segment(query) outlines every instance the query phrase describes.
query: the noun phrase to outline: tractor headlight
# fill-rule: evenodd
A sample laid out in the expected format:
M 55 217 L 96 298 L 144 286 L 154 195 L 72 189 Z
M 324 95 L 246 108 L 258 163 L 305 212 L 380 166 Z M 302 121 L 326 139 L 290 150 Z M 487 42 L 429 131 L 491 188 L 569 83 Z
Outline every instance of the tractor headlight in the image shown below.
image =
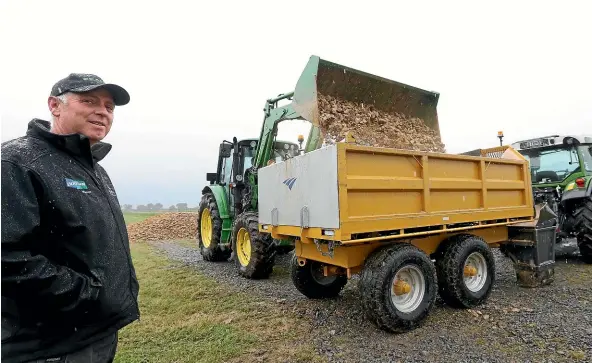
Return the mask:
M 239 181 L 239 182 L 243 180 L 243 176 L 241 175 L 237 175 L 235 179 L 237 180 L 235 181 Z

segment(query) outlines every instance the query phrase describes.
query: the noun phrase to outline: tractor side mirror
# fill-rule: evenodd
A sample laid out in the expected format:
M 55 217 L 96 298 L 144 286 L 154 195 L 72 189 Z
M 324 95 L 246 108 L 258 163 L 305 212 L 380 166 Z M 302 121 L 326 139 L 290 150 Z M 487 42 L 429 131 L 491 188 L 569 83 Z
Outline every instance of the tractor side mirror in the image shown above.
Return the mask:
M 217 178 L 217 173 L 207 173 L 206 176 L 207 181 L 211 184 L 215 183 Z

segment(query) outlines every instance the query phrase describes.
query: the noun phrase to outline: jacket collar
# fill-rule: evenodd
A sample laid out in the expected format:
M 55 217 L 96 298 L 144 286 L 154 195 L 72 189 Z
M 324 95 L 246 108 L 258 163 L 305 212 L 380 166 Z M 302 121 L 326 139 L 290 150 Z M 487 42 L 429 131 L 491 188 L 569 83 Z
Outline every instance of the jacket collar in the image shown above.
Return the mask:
M 103 142 L 99 142 L 90 147 L 90 141 L 86 136 L 79 134 L 60 135 L 51 132 L 50 129 L 51 124 L 47 121 L 39 119 L 34 119 L 29 122 L 28 126 L 27 135 L 43 139 L 48 142 L 57 147 L 75 155 L 85 158 L 91 158 L 96 162 L 101 161 L 110 151 L 113 145 Z

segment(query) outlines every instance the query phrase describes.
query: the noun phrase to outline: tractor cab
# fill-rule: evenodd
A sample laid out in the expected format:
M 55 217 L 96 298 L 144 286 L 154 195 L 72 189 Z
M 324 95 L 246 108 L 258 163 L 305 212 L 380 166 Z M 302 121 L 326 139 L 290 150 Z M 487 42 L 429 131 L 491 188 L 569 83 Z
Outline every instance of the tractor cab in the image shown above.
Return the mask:
M 234 143 L 225 140 L 220 144 L 217 168 L 216 173 L 207 173 L 206 178 L 210 185 L 216 184 L 224 186 L 230 185 L 232 180 L 232 175 L 236 175 L 235 180 L 240 182 L 245 170 L 249 169 L 253 164 L 253 160 L 258 143 L 258 139 L 244 139 L 237 142 L 237 149 L 235 154 Z M 280 162 L 296 156 L 302 151 L 298 144 L 284 141 L 275 141 L 272 158 L 273 162 Z M 233 173 L 233 164 L 236 158 L 237 163 L 236 168 Z
M 207 173 L 206 178 L 210 185 L 219 185 L 224 191 L 223 196 L 228 212 L 232 217 L 235 213 L 236 207 L 240 205 L 244 190 L 245 181 L 243 180 L 245 171 L 252 167 L 258 143 L 258 139 L 246 139 L 238 141 L 235 139 L 231 142 L 225 140 L 220 144 L 217 168 L 216 173 Z M 269 163 L 275 163 L 280 162 L 288 159 L 300 154 L 302 150 L 298 144 L 284 141 L 274 141 L 274 145 Z M 302 142 L 300 136 L 298 141 Z
M 553 135 L 539 138 L 515 142 L 512 146 L 529 161 L 533 188 L 538 191 L 555 190 L 560 194 L 572 190 L 586 187 L 592 174 L 592 135 L 570 136 Z
M 511 145 L 529 161 L 533 194 L 535 205 L 541 206 L 547 203 L 558 217 L 556 254 L 570 254 L 578 248 L 584 261 L 592 263 L 592 231 L 588 222 L 592 215 L 592 135 L 569 136 L 555 135 L 516 142 Z

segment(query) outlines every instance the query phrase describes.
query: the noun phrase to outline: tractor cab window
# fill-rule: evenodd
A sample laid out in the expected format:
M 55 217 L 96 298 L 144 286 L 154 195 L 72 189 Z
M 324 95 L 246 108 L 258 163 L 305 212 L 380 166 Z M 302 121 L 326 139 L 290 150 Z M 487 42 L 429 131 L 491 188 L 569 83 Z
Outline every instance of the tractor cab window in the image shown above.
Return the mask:
M 526 157 L 530 164 L 531 174 L 533 183 L 549 183 L 560 182 L 579 168 L 579 161 L 578 154 L 575 148 L 555 148 L 551 149 L 541 149 L 521 150 L 520 153 Z
M 241 170 L 245 171 L 251 167 L 252 167 L 253 157 L 256 150 L 254 147 L 244 146 L 243 149 L 243 169 Z
M 232 162 L 233 158 L 233 154 L 231 153 L 230 157 L 224 158 L 220 177 L 221 181 L 227 185 L 231 182 Z

